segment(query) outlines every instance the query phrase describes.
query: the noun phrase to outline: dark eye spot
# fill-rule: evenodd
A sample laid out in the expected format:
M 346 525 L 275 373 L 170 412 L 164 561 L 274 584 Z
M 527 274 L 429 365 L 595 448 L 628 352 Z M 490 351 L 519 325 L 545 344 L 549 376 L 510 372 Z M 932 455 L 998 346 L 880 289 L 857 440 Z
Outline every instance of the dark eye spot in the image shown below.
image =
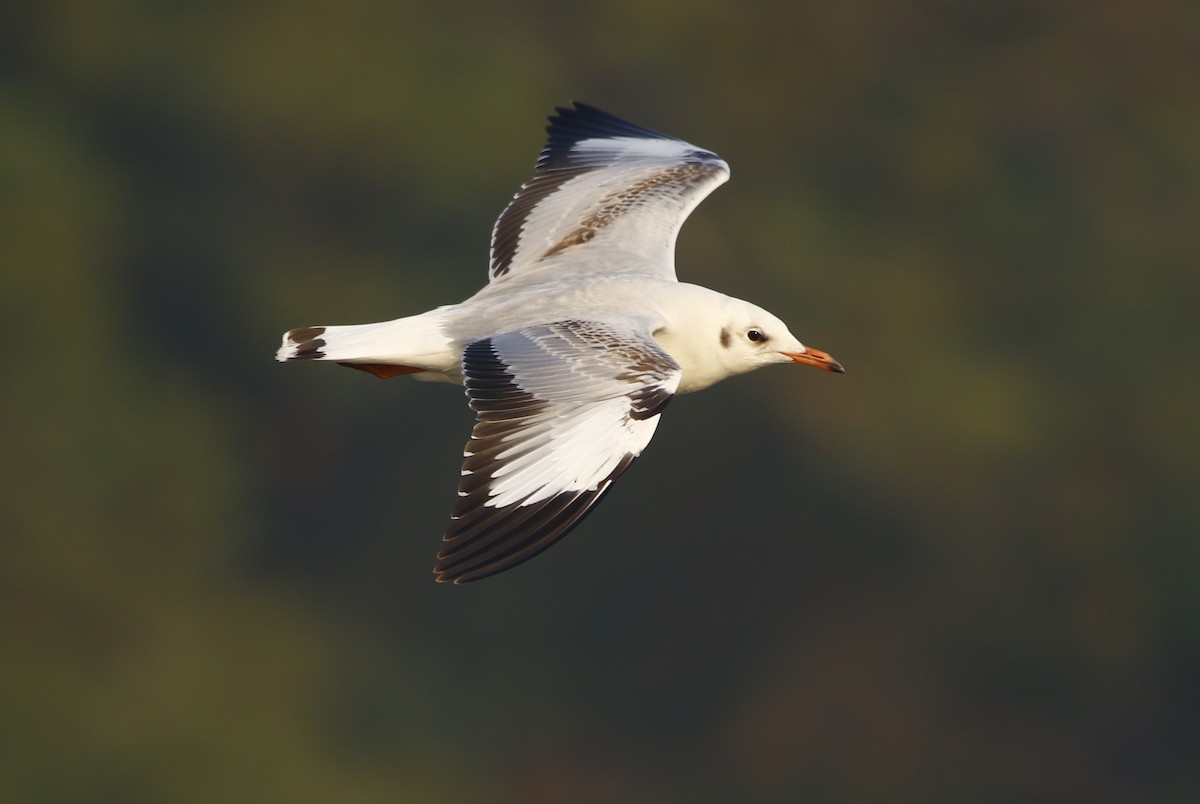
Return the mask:
M 750 329 L 746 334 L 746 336 L 751 342 L 758 343 L 766 340 L 766 336 L 758 329 Z

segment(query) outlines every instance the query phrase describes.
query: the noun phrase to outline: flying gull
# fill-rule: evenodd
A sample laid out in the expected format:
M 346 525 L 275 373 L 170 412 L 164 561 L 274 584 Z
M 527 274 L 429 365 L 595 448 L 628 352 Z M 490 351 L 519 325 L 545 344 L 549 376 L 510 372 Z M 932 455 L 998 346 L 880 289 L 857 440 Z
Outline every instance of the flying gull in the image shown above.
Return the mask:
M 504 571 L 540 553 L 575 527 L 647 445 L 673 395 L 700 390 L 728 377 L 776 363 L 799 363 L 841 373 L 843 367 L 828 354 L 800 343 L 777 317 L 755 305 L 675 278 L 674 248 L 679 229 L 692 210 L 730 175 L 728 165 L 714 153 L 630 123 L 580 102 L 556 109 L 533 178 L 524 184 L 497 220 L 492 233 L 489 284 L 465 301 L 391 321 L 361 325 L 301 327 L 285 333 L 276 360 L 326 360 L 386 378 L 403 374 L 462 384 L 477 421 L 465 450 L 458 495 L 435 570 L 438 581 L 469 582 Z

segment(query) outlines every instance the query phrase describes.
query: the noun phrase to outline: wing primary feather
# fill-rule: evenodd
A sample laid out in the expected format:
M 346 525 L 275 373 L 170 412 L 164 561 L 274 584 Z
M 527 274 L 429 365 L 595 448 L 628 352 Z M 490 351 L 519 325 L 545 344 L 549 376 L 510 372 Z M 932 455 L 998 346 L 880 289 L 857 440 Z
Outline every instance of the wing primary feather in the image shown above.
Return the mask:
M 477 421 L 465 450 L 459 494 L 435 569 L 440 581 L 466 582 L 488 576 L 526 561 L 564 536 L 580 522 L 647 445 L 657 427 L 657 417 L 678 387 L 681 371 L 677 363 L 653 340 L 650 323 L 641 321 L 585 321 L 569 320 L 537 325 L 483 339 L 466 346 L 462 361 L 464 384 Z
M 582 519 L 606 491 L 611 482 L 607 482 L 596 491 L 562 496 L 567 498 L 563 505 L 542 505 L 526 522 L 529 531 L 522 530 L 520 539 L 502 540 L 484 554 L 476 555 L 466 562 L 455 562 L 440 572 L 439 580 L 451 580 L 459 584 L 481 579 L 496 574 L 532 558 L 569 533 Z
M 534 177 L 523 185 L 496 221 L 491 238 L 490 279 L 496 281 L 515 271 L 531 269 L 575 248 L 623 248 L 642 254 L 645 262 L 635 271 L 674 278 L 674 239 L 691 209 L 728 177 L 728 166 L 716 154 L 660 132 L 639 126 L 578 101 L 571 107 L 558 107 L 547 128 L 547 139 L 538 157 Z
M 556 114 L 548 118 L 549 124 L 546 129 L 548 139 L 537 163 L 537 171 L 554 170 L 571 163 L 566 158 L 575 143 L 587 139 L 627 138 L 665 140 L 679 140 L 669 135 L 637 125 L 590 105 L 575 101 L 571 107 L 555 107 Z

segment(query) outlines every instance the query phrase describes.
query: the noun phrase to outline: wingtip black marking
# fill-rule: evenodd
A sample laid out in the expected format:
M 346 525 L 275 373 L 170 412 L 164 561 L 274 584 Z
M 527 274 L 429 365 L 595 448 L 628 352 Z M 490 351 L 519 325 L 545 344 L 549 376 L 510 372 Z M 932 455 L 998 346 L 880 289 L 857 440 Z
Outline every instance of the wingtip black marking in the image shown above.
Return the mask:
M 594 137 L 635 137 L 657 139 L 677 139 L 670 135 L 638 125 L 591 105 L 577 101 L 572 101 L 572 107 L 555 107 L 555 114 L 547 118 L 549 122 L 546 131 L 552 137 L 572 138 L 576 140 Z
M 673 140 L 677 138 L 630 122 L 591 105 L 574 100 L 571 107 L 555 107 L 555 114 L 548 117 L 547 140 L 537 164 L 539 170 L 553 169 L 566 163 L 566 157 L 572 145 L 585 139 L 625 137 L 648 139 Z
M 504 517 L 498 522 L 489 524 L 487 515 L 475 523 L 474 531 L 463 540 L 452 531 L 446 535 L 446 546 L 438 555 L 439 560 L 434 570 L 439 582 L 468 583 L 496 575 L 526 562 L 540 554 L 574 530 L 590 512 L 611 484 L 611 480 L 600 485 L 597 489 L 563 494 L 544 502 L 527 506 L 514 506 L 518 515 L 516 524 Z

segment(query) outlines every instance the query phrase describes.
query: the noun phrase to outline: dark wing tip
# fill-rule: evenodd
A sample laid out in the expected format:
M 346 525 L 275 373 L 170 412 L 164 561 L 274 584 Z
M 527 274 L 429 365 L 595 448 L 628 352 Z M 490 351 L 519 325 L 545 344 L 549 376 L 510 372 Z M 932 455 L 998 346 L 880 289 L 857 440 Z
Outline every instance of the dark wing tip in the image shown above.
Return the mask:
M 646 139 L 671 140 L 676 138 L 632 123 L 588 104 L 573 101 L 571 107 L 555 107 L 556 114 L 548 117 L 549 124 L 546 129 L 548 137 L 537 164 L 537 170 L 553 169 L 566 163 L 566 157 L 571 147 L 576 143 L 586 139 L 623 137 Z
M 555 107 L 555 115 L 548 117 L 549 125 L 546 130 L 551 139 L 568 139 L 572 141 L 597 137 L 631 137 L 655 139 L 676 139 L 669 135 L 635 124 L 593 106 L 573 100 L 571 107 Z
M 512 506 L 507 509 L 496 509 L 476 517 L 467 516 L 455 521 L 445 538 L 446 547 L 438 554 L 438 563 L 434 569 L 437 582 L 461 584 L 483 579 L 510 569 L 535 557 L 571 532 L 585 517 L 604 494 L 611 481 L 594 490 L 564 493 L 532 506 Z M 627 467 L 631 458 L 621 468 Z

